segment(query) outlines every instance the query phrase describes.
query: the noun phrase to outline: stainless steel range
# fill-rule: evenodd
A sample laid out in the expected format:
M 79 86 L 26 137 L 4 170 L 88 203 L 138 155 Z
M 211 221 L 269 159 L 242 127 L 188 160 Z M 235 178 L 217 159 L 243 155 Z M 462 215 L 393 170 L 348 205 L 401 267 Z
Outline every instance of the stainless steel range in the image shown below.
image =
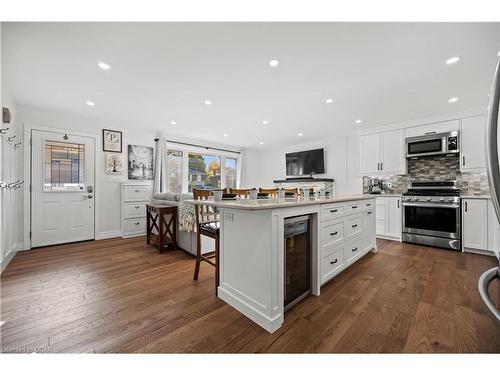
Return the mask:
M 461 250 L 461 208 L 460 191 L 457 187 L 456 181 L 412 181 L 411 186 L 407 193 L 403 194 L 403 230 L 402 237 L 404 242 L 414 243 L 456 250 Z

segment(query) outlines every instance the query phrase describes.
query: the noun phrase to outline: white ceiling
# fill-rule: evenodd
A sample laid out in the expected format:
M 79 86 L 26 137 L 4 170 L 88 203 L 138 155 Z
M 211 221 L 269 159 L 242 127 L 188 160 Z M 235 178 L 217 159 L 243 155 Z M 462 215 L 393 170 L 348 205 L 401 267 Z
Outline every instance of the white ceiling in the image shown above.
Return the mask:
M 133 123 L 144 129 L 161 130 L 173 135 L 244 147 L 266 147 L 299 142 L 298 132 L 304 133 L 300 141 L 320 139 L 343 132 L 487 105 L 489 87 L 500 46 L 500 23 L 14 23 L 3 25 L 2 62 L 3 76 L 17 104 L 81 114 L 115 122 Z M 105 61 L 112 66 L 107 72 L 98 69 L 97 61 Z M 459 63 L 449 66 L 444 61 L 453 56 L 460 56 Z M 280 65 L 272 69 L 267 62 L 278 58 Z M 210 108 L 203 104 L 205 98 L 214 101 Z M 447 103 L 450 97 L 459 97 L 458 103 Z M 96 102 L 94 107 L 85 106 L 87 99 Z M 331 105 L 324 102 L 329 96 L 335 100 Z M 364 120 L 360 126 L 353 123 L 358 118 Z M 262 120 L 269 120 L 269 125 L 262 125 Z

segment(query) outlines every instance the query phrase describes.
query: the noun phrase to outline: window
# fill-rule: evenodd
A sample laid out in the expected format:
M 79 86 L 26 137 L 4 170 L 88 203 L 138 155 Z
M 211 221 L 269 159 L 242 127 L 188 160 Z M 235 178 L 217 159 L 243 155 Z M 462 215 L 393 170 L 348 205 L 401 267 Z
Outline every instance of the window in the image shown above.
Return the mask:
M 230 158 L 226 157 L 224 161 L 225 165 L 224 166 L 224 181 L 225 179 L 224 187 L 231 188 L 236 188 L 236 162 L 237 162 L 235 158 Z
M 219 156 L 189 152 L 188 157 L 188 189 L 190 193 L 193 188 L 202 189 L 215 189 L 221 187 L 221 157 Z
M 176 150 L 167 150 L 167 163 L 169 191 L 176 193 L 182 193 L 182 172 L 183 152 Z
M 81 144 L 69 143 L 53 141 L 45 141 L 45 162 L 44 160 L 45 172 L 44 191 L 75 191 L 83 190 L 85 185 L 84 176 L 84 167 L 85 145 Z

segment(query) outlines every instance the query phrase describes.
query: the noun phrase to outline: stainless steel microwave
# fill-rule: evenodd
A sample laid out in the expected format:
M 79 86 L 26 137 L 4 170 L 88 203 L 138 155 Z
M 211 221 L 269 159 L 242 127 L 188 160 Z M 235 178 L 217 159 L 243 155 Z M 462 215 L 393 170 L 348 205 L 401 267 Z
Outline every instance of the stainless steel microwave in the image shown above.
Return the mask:
M 421 136 L 412 137 L 406 138 L 406 158 L 429 156 L 436 155 L 455 154 L 459 153 L 459 131 L 451 131 L 453 132 L 428 134 Z

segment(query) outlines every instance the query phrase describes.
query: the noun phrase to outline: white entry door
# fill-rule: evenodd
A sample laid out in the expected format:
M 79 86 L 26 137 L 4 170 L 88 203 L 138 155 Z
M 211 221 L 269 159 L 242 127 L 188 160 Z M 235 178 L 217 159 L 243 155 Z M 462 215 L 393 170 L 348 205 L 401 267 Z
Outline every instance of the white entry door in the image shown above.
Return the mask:
M 31 163 L 31 246 L 36 247 L 94 239 L 94 195 L 94 177 L 95 141 L 93 137 L 87 137 L 65 133 L 32 130 Z

